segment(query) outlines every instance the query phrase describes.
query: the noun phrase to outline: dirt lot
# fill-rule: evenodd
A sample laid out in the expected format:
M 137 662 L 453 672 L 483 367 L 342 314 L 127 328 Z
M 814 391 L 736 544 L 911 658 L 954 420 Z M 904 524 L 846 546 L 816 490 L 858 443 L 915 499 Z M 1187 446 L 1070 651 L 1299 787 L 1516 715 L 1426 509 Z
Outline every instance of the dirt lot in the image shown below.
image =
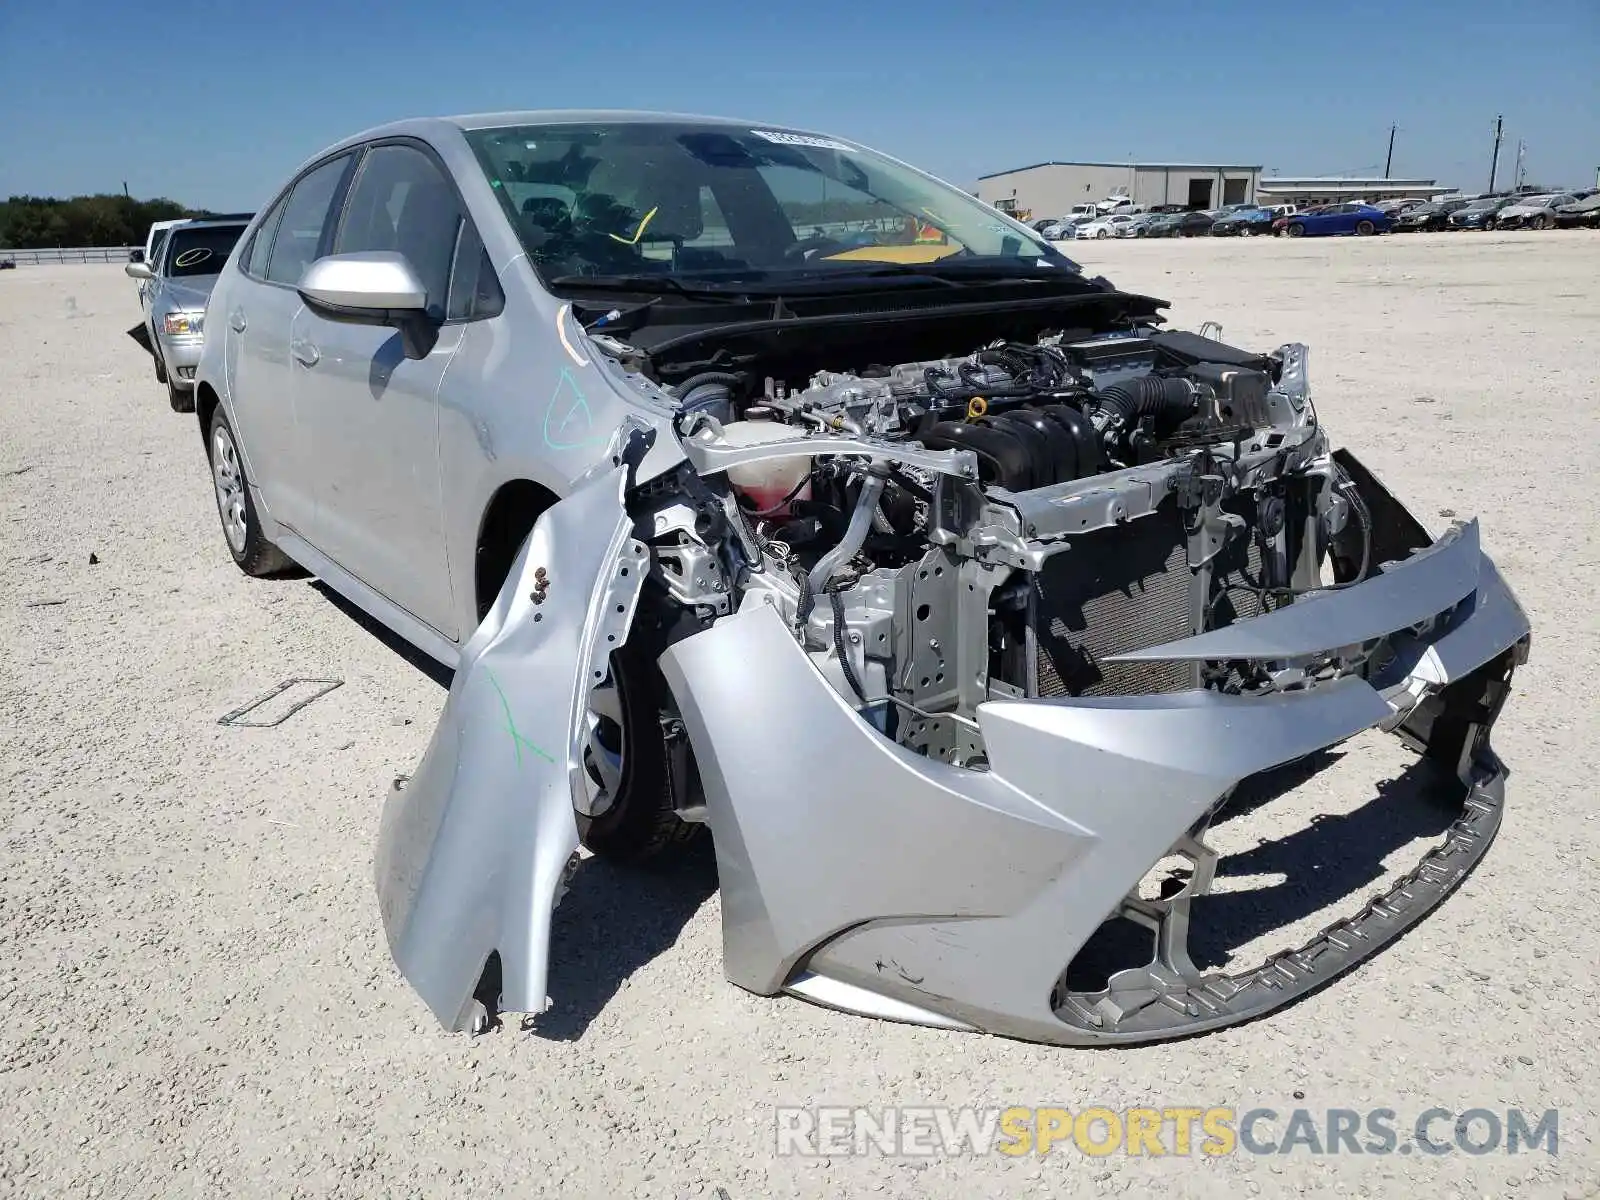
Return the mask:
M 1432 527 L 1480 513 L 1485 542 L 1531 612 L 1536 639 L 1496 738 L 1513 772 L 1505 828 L 1482 867 L 1442 909 L 1365 967 L 1289 1010 L 1240 1029 L 1156 1048 L 1085 1053 L 869 1021 L 736 991 L 722 979 L 715 875 L 704 853 L 675 871 L 638 877 L 586 863 L 557 917 L 552 1014 L 474 1041 L 442 1033 L 390 966 L 369 878 L 375 819 L 388 782 L 417 763 L 445 698 L 441 685 L 306 580 L 247 581 L 228 559 L 193 418 L 173 414 L 127 329 L 137 319 L 134 286 L 115 266 L 41 267 L 0 274 L 0 752 L 0 1195 L 316 1195 L 983 1196 L 1098 1194 L 1593 1195 L 1600 1187 L 1595 1131 L 1600 1092 L 1600 911 L 1595 903 L 1598 550 L 1593 458 L 1600 447 L 1600 234 L 1506 234 L 1287 242 L 1262 239 L 1083 245 L 1080 258 L 1125 286 L 1172 299 L 1178 323 L 1214 318 L 1243 346 L 1307 340 L 1319 413 Z M 775 1158 L 777 1104 L 1086 1105 L 1394 1109 L 1402 1131 L 1426 1108 L 1559 1111 L 1560 1153 L 1352 1156 L 1088 1157 L 1066 1145 L 1044 1158 Z M 1358 815 L 1404 760 L 1348 754 L 1316 785 L 1256 812 L 1237 848 L 1290 846 L 1319 806 Z M 1315 924 L 1319 870 L 1364 891 L 1443 826 L 1350 820 L 1331 852 L 1300 846 L 1309 900 L 1286 917 Z M 336 676 L 345 685 L 275 729 L 219 728 L 217 717 L 290 676 Z

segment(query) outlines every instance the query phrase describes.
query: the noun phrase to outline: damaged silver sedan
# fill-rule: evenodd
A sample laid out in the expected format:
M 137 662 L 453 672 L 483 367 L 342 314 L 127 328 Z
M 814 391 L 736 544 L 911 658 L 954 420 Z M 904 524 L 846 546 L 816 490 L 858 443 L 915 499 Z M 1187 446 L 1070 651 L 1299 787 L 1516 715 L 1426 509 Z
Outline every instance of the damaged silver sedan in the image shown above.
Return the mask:
M 726 975 L 737 986 L 870 1015 L 1062 1044 L 1138 1043 L 1218 1028 L 1281 1007 L 1371 955 L 1434 907 L 1482 856 L 1500 823 L 1504 775 L 1488 736 L 1530 641 L 1528 622 L 1467 521 L 1433 538 L 1351 454 L 1332 450 L 1312 400 L 1305 346 L 1257 350 L 1166 327 L 1163 302 L 1091 277 L 1024 226 L 902 163 L 832 136 L 713 120 L 609 113 L 527 113 L 404 123 L 358 136 L 317 156 L 254 225 L 211 300 L 230 334 L 207 342 L 197 395 L 230 548 L 251 574 L 299 562 L 456 673 L 425 758 L 387 799 L 375 867 L 383 920 L 397 966 L 448 1029 L 482 1028 L 498 1012 L 547 1008 L 552 919 L 579 847 L 625 862 L 671 851 L 710 826 L 721 881 Z M 1241 972 L 1202 971 L 1189 951 L 1192 908 L 1217 868 L 1207 828 L 1243 783 L 1372 728 L 1391 731 L 1459 784 L 1459 815 L 1412 873 L 1312 939 Z M 1087 983 L 1073 961 L 1113 921 L 1144 931 L 1144 953 Z

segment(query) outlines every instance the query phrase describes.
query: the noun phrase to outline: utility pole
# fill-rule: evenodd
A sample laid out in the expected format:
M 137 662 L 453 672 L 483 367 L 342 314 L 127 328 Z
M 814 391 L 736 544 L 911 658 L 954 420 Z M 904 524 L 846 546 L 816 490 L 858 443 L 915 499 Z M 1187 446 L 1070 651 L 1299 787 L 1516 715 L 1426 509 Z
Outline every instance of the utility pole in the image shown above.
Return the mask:
M 1397 126 L 1392 123 L 1384 172 L 1384 177 L 1387 181 L 1391 176 L 1391 169 L 1395 138 Z
M 1492 155 L 1488 191 L 1493 194 L 1495 188 L 1499 151 L 1502 137 L 1503 125 L 1503 116 L 1497 116 Z
M 1523 184 L 1525 177 L 1524 161 L 1525 157 L 1525 141 L 1519 139 L 1513 189 L 1520 189 Z

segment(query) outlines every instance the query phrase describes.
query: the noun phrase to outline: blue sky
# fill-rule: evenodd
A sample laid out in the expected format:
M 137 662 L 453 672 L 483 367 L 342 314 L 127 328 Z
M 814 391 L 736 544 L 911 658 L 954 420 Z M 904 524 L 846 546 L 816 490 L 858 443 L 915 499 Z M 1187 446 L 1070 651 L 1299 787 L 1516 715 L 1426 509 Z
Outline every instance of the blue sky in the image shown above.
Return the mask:
M 773 5 L 757 0 L 669 0 L 517 5 L 283 0 L 168 0 L 158 6 L 76 0 L 38 6 L 0 1 L 0 196 L 118 190 L 225 210 L 261 204 L 298 162 L 347 133 L 402 116 L 538 107 L 629 107 L 701 112 L 816 128 L 861 140 L 966 186 L 982 174 L 1047 159 L 1261 162 L 1272 173 L 1381 173 L 1390 122 L 1399 122 L 1394 174 L 1430 176 L 1471 190 L 1485 187 L 1494 115 L 1506 116 L 1501 182 L 1525 138 L 1527 180 L 1592 186 L 1600 156 L 1600 0 L 1110 0 L 1100 3 L 821 0 Z

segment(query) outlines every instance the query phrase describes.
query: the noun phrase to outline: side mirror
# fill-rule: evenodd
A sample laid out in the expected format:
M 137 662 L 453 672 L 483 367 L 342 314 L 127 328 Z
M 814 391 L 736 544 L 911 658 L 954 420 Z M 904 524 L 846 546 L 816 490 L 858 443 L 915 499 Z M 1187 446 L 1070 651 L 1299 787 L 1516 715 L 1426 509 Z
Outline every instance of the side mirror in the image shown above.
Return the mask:
M 131 278 L 142 280 L 148 280 L 153 278 L 153 273 L 149 265 L 142 261 L 130 261 L 124 268 L 125 274 Z
M 391 251 L 368 251 L 332 255 L 316 260 L 305 270 L 297 290 L 309 309 L 325 319 L 343 323 L 393 327 L 400 331 L 407 358 L 425 358 L 435 344 L 440 323 L 426 313 L 427 290 L 404 254 Z

